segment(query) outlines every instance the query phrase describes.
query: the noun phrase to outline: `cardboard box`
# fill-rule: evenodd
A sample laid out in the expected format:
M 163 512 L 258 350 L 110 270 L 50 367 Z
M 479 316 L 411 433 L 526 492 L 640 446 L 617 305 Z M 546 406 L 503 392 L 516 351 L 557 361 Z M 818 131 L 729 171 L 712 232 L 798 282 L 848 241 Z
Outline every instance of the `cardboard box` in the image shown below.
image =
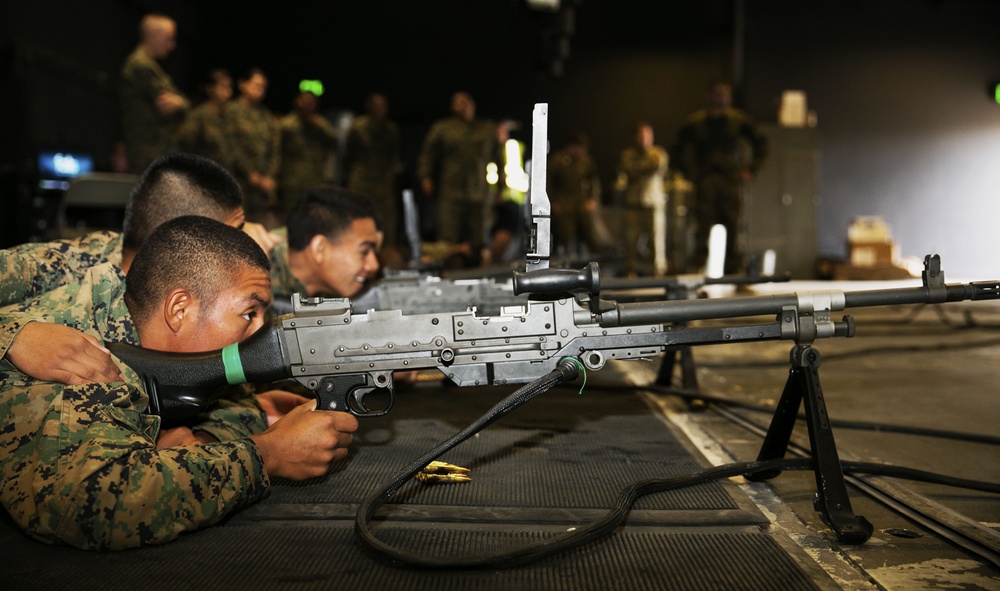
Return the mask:
M 894 259 L 894 244 L 891 242 L 872 241 L 874 242 L 851 242 L 849 245 L 850 259 L 850 265 L 858 267 L 876 267 L 891 266 Z
M 909 271 L 903 268 L 890 265 L 884 266 L 866 267 L 862 267 L 841 263 L 833 264 L 832 280 L 890 280 L 909 279 L 914 277 Z

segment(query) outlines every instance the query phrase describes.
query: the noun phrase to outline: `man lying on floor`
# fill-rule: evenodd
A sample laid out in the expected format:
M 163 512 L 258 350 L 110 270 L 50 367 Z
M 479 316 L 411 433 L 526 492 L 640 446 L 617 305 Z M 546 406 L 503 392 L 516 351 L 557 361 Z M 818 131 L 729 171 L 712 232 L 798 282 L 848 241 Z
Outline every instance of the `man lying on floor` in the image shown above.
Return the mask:
M 135 372 L 121 364 L 124 382 L 68 385 L 32 379 L 5 362 L 0 368 L 0 504 L 27 533 L 38 540 L 89 549 L 112 550 L 166 542 L 187 531 L 213 524 L 232 512 L 264 497 L 273 478 L 306 479 L 327 474 L 331 462 L 345 457 L 358 421 L 346 412 L 312 412 L 315 402 L 300 404 L 270 426 L 262 419 L 161 429 L 160 417 L 147 414 L 148 399 Z M 219 349 L 246 338 L 260 328 L 271 297 L 268 258 L 249 236 L 218 221 L 187 215 L 165 223 L 153 233 L 134 258 L 126 284 L 120 268 L 108 263 L 90 269 L 81 285 L 67 286 L 62 311 L 52 304 L 59 291 L 50 293 L 38 320 L 71 325 L 104 341 L 120 341 L 164 351 L 193 352 Z

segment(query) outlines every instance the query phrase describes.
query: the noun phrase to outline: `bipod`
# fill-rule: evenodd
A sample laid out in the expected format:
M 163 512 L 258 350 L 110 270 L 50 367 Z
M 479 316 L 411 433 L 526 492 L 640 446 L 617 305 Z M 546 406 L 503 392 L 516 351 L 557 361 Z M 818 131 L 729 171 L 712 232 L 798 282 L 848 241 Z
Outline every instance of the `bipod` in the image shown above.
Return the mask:
M 691 346 L 687 345 L 666 346 L 662 363 L 655 384 L 667 388 L 672 388 L 675 365 L 680 364 L 681 389 L 695 393 L 699 391 L 696 369 Z M 704 410 L 707 405 L 703 399 L 695 398 L 686 398 L 688 410 L 699 411 Z M 674 325 L 682 327 L 686 324 L 678 322 Z
M 874 527 L 863 516 L 856 516 L 853 512 L 827 411 L 819 378 L 820 354 L 812 345 L 797 344 L 791 351 L 789 376 L 757 458 L 758 462 L 785 457 L 800 406 L 804 400 L 807 425 L 812 453 L 817 490 L 814 507 L 842 543 L 860 544 L 869 539 Z M 748 475 L 748 480 L 759 481 L 773 478 L 780 474 L 780 470 Z

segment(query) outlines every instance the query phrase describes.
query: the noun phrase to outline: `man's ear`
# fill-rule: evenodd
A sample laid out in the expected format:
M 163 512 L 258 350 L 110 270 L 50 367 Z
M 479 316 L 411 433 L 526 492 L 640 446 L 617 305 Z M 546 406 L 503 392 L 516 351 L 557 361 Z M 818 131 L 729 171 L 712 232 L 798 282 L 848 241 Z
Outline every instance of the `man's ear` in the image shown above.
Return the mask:
M 317 265 L 322 264 L 327 256 L 329 256 L 329 249 L 330 245 L 328 240 L 323 234 L 317 234 L 312 237 L 307 247 L 312 261 Z
M 197 300 L 193 294 L 183 288 L 175 288 L 168 296 L 165 301 L 163 310 L 165 323 L 170 329 L 172 333 L 176 334 L 180 332 L 186 322 L 193 321 L 192 313 L 193 313 Z

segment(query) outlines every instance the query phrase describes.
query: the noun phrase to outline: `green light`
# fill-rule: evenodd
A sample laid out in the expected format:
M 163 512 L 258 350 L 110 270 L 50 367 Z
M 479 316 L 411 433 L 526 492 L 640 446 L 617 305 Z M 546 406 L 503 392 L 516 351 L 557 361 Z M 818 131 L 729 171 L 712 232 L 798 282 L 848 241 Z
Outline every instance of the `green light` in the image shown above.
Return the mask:
M 994 86 L 994 98 L 996 103 L 1000 105 L 1000 83 L 996 83 Z
M 319 97 L 324 93 L 324 88 L 322 82 L 318 80 L 307 80 L 309 79 L 300 81 L 299 88 L 300 92 L 307 92 Z

